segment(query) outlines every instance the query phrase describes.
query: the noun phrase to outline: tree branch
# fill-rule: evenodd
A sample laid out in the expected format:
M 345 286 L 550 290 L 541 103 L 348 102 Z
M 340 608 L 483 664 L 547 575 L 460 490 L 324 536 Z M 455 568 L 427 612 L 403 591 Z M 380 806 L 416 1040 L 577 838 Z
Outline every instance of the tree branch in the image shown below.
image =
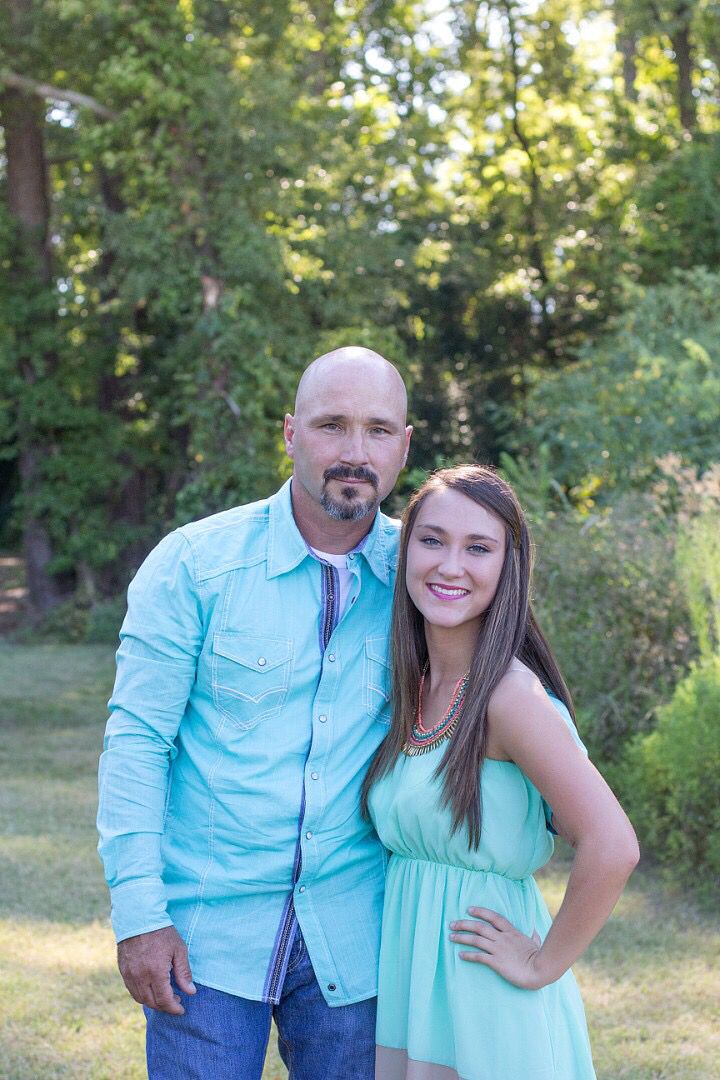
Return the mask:
M 10 71 L 2 70 L 0 74 L 0 85 L 28 93 L 44 98 L 56 101 L 64 101 L 81 108 L 87 108 L 103 119 L 110 120 L 117 119 L 120 115 L 90 96 L 73 90 L 62 89 Z
M 512 130 L 528 161 L 530 177 L 530 200 L 527 212 L 527 221 L 530 244 L 530 254 L 544 291 L 549 286 L 549 275 L 545 264 L 539 228 L 539 219 L 541 215 L 541 179 L 533 147 L 524 130 L 520 120 L 519 107 L 519 99 L 520 69 L 518 61 L 519 47 L 512 0 L 504 0 L 503 5 L 508 27 L 511 84 Z M 546 295 L 543 290 L 540 297 L 542 312 L 543 344 L 547 351 L 550 335 L 550 321 Z

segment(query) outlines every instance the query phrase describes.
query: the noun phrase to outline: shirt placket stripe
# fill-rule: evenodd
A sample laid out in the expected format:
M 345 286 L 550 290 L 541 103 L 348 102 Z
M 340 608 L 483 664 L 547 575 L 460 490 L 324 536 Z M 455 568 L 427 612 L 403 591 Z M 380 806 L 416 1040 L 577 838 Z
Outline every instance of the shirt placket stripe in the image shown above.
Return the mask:
M 286 973 L 290 954 L 298 926 L 293 901 L 293 892 L 292 888 L 285 903 L 266 979 L 263 995 L 265 1001 L 277 1005 Z M 292 879 L 293 889 L 300 875 L 302 867 L 302 855 L 300 838 L 305 806 L 305 791 L 303 785 L 299 822 L 299 831 L 295 851 Z
M 274 1004 L 278 1003 L 298 925 L 294 907 L 294 890 L 302 870 L 302 858 L 301 839 L 305 808 L 305 788 L 303 784 L 292 878 L 292 886 L 284 907 L 274 945 L 263 992 L 263 998 L 266 1003 Z M 321 563 L 322 580 L 321 597 L 320 642 L 321 657 L 323 657 L 328 643 L 337 624 L 339 613 L 339 575 L 336 568 L 329 564 Z
M 323 609 L 324 613 L 323 626 L 322 655 L 324 653 L 338 620 L 339 608 L 339 574 L 336 568 L 329 564 L 322 564 L 323 574 L 323 588 L 324 600 Z

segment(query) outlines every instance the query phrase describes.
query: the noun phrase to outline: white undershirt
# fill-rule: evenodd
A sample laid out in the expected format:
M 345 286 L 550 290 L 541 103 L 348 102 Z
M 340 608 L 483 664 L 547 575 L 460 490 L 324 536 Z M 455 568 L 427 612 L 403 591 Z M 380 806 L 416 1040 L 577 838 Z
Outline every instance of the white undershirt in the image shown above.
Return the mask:
M 348 603 L 351 585 L 353 580 L 353 574 L 347 567 L 347 554 L 336 554 L 324 552 L 317 549 L 311 549 L 318 558 L 333 565 L 338 570 L 339 584 L 339 618 L 342 618 L 345 613 Z

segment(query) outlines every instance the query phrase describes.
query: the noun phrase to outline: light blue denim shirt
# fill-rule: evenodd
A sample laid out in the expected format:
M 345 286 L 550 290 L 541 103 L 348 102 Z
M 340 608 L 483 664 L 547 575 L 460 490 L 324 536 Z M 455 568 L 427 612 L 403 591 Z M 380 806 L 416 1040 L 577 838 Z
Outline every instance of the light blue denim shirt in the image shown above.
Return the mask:
M 294 522 L 289 481 L 275 496 L 186 526 L 167 536 L 145 561 L 130 586 L 100 773 L 99 847 L 111 893 L 113 926 L 118 940 L 173 924 L 188 943 L 193 976 L 199 983 L 254 1000 L 277 1002 L 298 922 L 321 988 L 330 1005 L 347 1004 L 374 996 L 385 867 L 384 849 L 359 812 L 359 789 L 370 758 L 388 730 L 390 717 L 388 650 L 390 612 L 398 533 L 396 524 L 379 512 L 361 549 L 347 557 L 354 581 L 345 615 L 338 620 L 337 570 L 313 557 Z

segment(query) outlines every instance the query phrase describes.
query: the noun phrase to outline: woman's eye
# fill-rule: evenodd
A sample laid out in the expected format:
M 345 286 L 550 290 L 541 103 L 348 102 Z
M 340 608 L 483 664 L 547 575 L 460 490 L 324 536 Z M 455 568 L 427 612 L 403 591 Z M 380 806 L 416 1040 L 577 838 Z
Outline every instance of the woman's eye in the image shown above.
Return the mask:
M 479 544 L 474 544 L 469 547 L 469 550 L 476 554 L 487 553 L 489 552 L 489 549 L 483 545 Z
M 421 537 L 420 542 L 427 546 L 434 546 L 440 543 L 440 542 L 436 537 L 429 536 L 425 537 Z

